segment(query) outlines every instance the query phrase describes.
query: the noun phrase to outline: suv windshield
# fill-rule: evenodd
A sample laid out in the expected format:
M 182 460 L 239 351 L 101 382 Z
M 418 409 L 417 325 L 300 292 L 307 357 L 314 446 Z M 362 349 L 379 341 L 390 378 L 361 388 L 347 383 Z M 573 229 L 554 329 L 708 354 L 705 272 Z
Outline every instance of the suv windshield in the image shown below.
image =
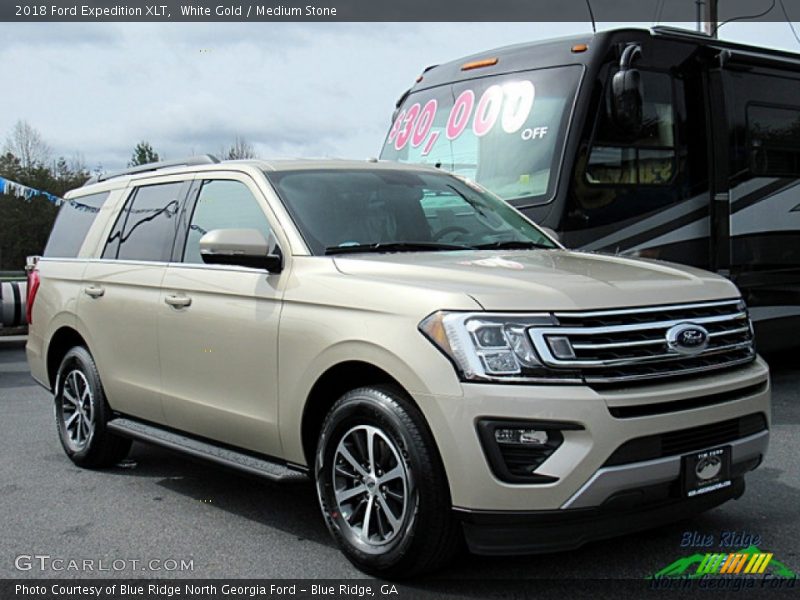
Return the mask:
M 431 164 L 463 175 L 479 183 L 505 200 L 524 199 L 544 200 L 551 195 L 561 154 L 566 126 L 581 71 L 580 66 L 565 66 L 511 74 L 487 77 L 419 91 L 409 95 L 397 113 L 381 153 L 381 158 L 403 162 Z
M 434 251 L 485 248 L 555 248 L 555 244 L 518 212 L 493 195 L 473 184 L 447 174 L 419 172 L 402 169 L 363 169 L 292 170 L 266 173 L 310 249 L 314 255 L 360 252 Z

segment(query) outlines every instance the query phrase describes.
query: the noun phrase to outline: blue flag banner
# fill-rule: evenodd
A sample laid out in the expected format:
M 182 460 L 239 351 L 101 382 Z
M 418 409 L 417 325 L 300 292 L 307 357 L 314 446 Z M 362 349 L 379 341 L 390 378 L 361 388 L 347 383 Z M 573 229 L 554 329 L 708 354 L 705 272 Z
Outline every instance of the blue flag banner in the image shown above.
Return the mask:
M 19 197 L 29 201 L 32 197 L 42 196 L 59 206 L 64 200 L 59 197 L 44 191 L 29 187 L 2 177 L 0 177 L 0 194 L 4 194 Z

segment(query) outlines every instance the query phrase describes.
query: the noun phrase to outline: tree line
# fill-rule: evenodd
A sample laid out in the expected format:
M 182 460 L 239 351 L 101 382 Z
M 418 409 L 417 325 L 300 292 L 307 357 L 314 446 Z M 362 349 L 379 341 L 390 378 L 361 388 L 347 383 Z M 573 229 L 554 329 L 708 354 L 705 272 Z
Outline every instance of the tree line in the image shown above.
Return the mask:
M 105 173 L 101 165 L 89 171 L 80 153 L 72 157 L 54 156 L 52 149 L 38 130 L 25 121 L 18 121 L 8 135 L 0 155 L 0 177 L 61 198 L 70 190 L 81 186 L 94 175 Z M 14 195 L 4 194 L 0 187 L 0 271 L 21 271 L 24 267 L 27 256 L 42 254 L 59 207 L 45 196 L 37 195 L 24 199 Z M 242 137 L 236 136 L 231 144 L 220 149 L 219 156 L 225 159 L 257 158 L 254 147 Z M 127 166 L 131 167 L 160 161 L 162 157 L 147 140 L 141 140 L 134 148 Z

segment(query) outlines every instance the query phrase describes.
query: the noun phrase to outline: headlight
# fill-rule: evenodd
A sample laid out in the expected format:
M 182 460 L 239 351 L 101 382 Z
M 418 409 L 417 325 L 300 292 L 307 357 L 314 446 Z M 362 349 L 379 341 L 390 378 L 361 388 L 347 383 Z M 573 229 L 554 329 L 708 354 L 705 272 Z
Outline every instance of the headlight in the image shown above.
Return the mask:
M 528 334 L 528 329 L 537 326 L 554 326 L 556 321 L 550 314 L 527 314 L 523 315 L 505 314 L 449 312 L 439 311 L 430 315 L 419 324 L 420 331 L 442 351 L 453 362 L 463 379 L 474 381 L 520 382 L 546 379 L 576 377 L 574 373 L 566 371 L 556 373 L 542 365 L 533 347 Z

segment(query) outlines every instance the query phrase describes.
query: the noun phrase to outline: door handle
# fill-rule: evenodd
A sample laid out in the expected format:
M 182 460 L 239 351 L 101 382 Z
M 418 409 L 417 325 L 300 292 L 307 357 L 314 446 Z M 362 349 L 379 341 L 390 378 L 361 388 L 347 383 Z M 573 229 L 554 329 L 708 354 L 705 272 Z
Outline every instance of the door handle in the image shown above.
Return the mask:
M 166 295 L 165 298 L 165 302 L 169 305 L 178 308 L 182 308 L 190 306 L 192 301 L 190 297 L 186 296 L 172 295 Z
M 105 291 L 104 287 L 96 286 L 91 286 L 84 288 L 84 292 L 89 296 L 93 298 L 98 298 L 104 295 Z

